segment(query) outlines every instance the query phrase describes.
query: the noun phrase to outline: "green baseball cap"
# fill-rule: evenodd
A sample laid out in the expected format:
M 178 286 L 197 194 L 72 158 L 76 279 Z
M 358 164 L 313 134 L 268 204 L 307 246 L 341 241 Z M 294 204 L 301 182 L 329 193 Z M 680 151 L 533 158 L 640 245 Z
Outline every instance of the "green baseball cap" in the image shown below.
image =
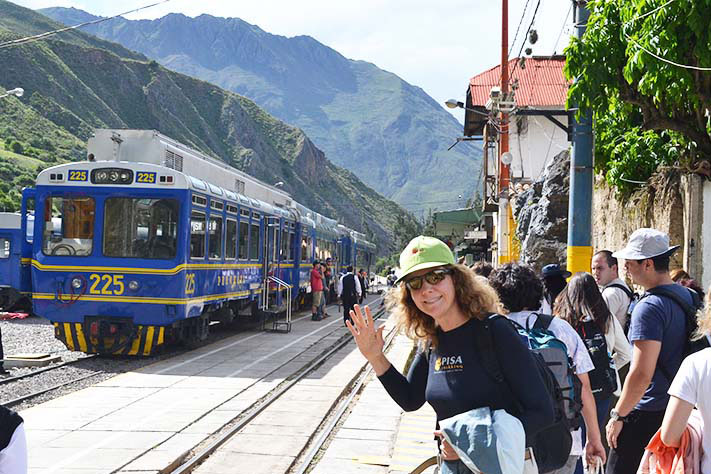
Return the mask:
M 421 235 L 411 240 L 401 254 L 399 261 L 402 274 L 395 283 L 401 282 L 408 275 L 419 270 L 446 265 L 451 265 L 455 264 L 453 253 L 445 243 L 436 238 Z

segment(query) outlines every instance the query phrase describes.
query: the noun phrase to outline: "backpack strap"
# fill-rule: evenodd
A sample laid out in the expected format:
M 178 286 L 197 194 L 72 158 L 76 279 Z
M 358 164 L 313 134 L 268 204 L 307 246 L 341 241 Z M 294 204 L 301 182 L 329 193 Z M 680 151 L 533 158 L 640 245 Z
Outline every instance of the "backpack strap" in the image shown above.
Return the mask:
M 499 314 L 491 314 L 485 319 L 480 321 L 479 326 L 475 332 L 475 344 L 479 351 L 484 369 L 496 382 L 500 396 L 511 391 L 507 385 L 495 350 L 495 346 L 491 329 L 491 323 L 496 320 L 502 318 L 511 321 L 507 318 Z M 521 414 L 523 413 L 523 407 L 518 399 L 512 395 L 516 410 Z
M 681 308 L 685 314 L 685 338 L 688 339 L 689 335 L 689 327 L 695 320 L 698 309 L 698 305 L 700 304 L 700 299 L 697 293 L 687 288 L 687 290 L 691 297 L 693 306 L 686 302 L 677 294 L 666 288 L 656 287 L 646 291 L 642 298 L 651 295 L 659 296 L 669 298 Z M 673 379 L 673 376 L 667 368 L 659 364 L 659 357 L 657 360 L 657 366 L 670 383 Z
M 618 288 L 622 290 L 627 295 L 630 300 L 634 300 L 634 293 L 628 288 L 624 285 L 618 283 L 614 283 L 605 287 L 605 289 L 610 288 Z
M 535 312 L 531 314 L 537 315 L 537 319 L 532 328 L 533 329 L 537 329 L 548 330 L 551 323 L 555 316 Z M 526 329 L 530 331 L 528 324 L 528 318 L 526 324 Z

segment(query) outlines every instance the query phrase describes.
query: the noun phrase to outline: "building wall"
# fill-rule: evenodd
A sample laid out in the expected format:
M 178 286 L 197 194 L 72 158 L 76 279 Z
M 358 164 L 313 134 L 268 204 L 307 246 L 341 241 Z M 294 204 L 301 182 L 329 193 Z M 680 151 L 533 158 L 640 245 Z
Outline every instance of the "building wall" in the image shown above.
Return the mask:
M 541 116 L 514 116 L 511 120 L 511 133 L 509 141 L 509 150 L 513 156 L 511 167 L 512 178 L 528 178 L 534 181 L 540 176 L 547 162 L 560 152 L 568 149 L 570 145 L 566 134 L 562 129 L 546 118 Z M 560 122 L 567 126 L 567 117 L 557 117 Z

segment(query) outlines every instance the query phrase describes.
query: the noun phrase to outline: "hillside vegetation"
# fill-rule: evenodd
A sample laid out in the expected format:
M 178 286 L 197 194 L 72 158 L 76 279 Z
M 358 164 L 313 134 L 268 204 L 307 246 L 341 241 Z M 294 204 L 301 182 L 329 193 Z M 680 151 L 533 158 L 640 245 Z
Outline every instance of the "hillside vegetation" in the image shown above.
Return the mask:
M 0 147 L 24 155 L 36 160 L 23 161 L 16 155 L 0 154 L 0 169 L 8 190 L 0 189 L 0 200 L 15 203 L 21 187 L 30 184 L 38 167 L 85 158 L 85 143 L 95 127 L 153 129 L 223 160 L 267 182 L 285 181 L 284 188 L 302 203 L 326 215 L 337 218 L 346 225 L 366 233 L 378 244 L 380 253 L 391 252 L 419 231 L 419 225 L 411 214 L 366 186 L 351 173 L 331 163 L 303 132 L 271 116 L 250 100 L 203 81 L 171 71 L 140 55 L 80 32 L 71 32 L 48 40 L 0 49 L 0 60 L 4 66 L 0 84 L 3 88 L 24 87 L 25 95 L 21 98 L 5 98 L 0 104 Z M 0 0 L 0 42 L 62 26 L 39 14 Z
M 238 18 L 219 18 L 208 15 L 190 18 L 180 14 L 171 14 L 159 19 L 134 21 L 118 18 L 88 27 L 87 31 L 141 53 L 173 70 L 199 78 L 252 99 L 271 114 L 304 130 L 313 141 L 336 164 L 350 170 L 368 185 L 423 217 L 429 207 L 444 209 L 461 206 L 473 193 L 481 165 L 481 148 L 463 142 L 451 150 L 446 150 L 462 132 L 461 125 L 421 89 L 368 62 L 351 60 L 308 36 L 286 37 L 271 34 Z M 97 17 L 77 9 L 51 8 L 40 11 L 68 25 L 77 24 Z

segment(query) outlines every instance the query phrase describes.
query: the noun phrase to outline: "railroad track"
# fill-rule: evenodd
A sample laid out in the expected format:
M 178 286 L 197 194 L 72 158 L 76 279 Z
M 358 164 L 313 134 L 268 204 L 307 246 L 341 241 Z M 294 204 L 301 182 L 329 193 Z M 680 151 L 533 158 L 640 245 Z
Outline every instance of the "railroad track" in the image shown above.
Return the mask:
M 75 364 L 80 361 L 97 357 L 97 354 L 93 354 L 73 360 L 37 369 L 21 375 L 0 379 L 0 386 L 38 375 L 47 372 L 71 365 Z
M 161 472 L 176 474 L 186 474 L 192 471 L 227 442 L 242 430 L 261 413 L 285 394 L 301 380 L 310 374 L 352 341 L 351 333 L 347 331 L 340 338 L 320 355 L 279 386 L 263 399 L 246 410 L 238 422 L 212 440 L 205 446 L 191 456 L 179 461 L 173 470 L 167 469 Z M 363 385 L 365 381 L 372 371 L 367 366 L 358 373 L 347 394 L 335 408 L 330 411 L 326 427 L 321 427 L 315 435 L 316 441 L 312 443 L 308 452 L 300 461 L 300 466 L 297 471 L 290 472 L 306 473 L 314 458 L 319 452 Z M 395 335 L 395 330 L 391 329 L 386 338 L 386 349 L 390 346 Z M 385 312 L 384 308 L 379 308 L 373 319 L 379 319 Z

